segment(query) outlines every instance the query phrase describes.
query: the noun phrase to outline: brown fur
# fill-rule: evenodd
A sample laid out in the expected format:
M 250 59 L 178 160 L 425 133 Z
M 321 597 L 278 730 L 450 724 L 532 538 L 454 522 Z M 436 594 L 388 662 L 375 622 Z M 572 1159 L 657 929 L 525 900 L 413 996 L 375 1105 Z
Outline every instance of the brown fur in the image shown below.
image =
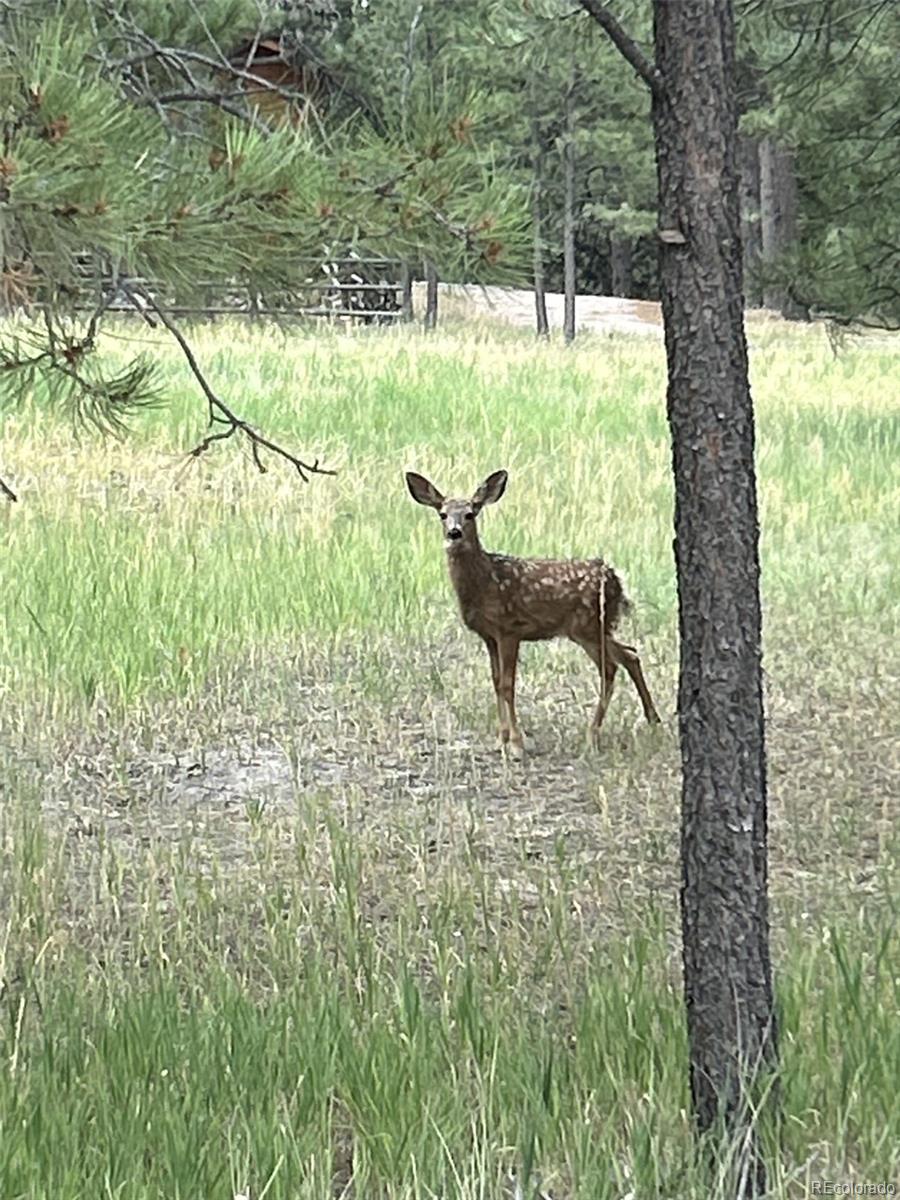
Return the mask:
M 608 635 L 614 631 L 627 602 L 618 575 L 600 559 L 574 560 L 525 559 L 483 551 L 474 528 L 472 539 L 449 544 L 447 552 L 450 577 L 456 592 L 463 621 L 467 627 L 483 636 L 514 635 L 521 641 L 538 641 L 564 636 L 576 642 L 597 640 L 599 633 L 600 587 L 604 584 L 604 628 Z
M 600 559 L 584 560 L 523 559 L 484 551 L 478 536 L 476 519 L 484 504 L 497 502 L 505 490 L 507 475 L 503 470 L 490 476 L 469 500 L 445 498 L 425 477 L 408 472 L 407 483 L 412 497 L 420 503 L 437 509 L 444 525 L 449 570 L 464 624 L 480 636 L 488 649 L 498 708 L 501 740 L 521 752 L 522 740 L 515 717 L 515 680 L 519 643 L 565 637 L 580 645 L 597 665 L 601 676 L 601 695 L 592 726 L 595 735 L 603 720 L 618 666 L 625 667 L 640 696 L 647 721 L 659 722 L 635 648 L 623 645 L 612 636 L 619 618 L 629 605 L 620 579 L 614 570 Z

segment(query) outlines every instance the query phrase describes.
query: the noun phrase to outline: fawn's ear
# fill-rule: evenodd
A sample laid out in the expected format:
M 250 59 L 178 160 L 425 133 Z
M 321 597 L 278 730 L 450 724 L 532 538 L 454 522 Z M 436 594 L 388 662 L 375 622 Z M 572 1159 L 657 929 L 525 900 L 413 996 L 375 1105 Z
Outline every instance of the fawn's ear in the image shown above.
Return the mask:
M 406 479 L 407 485 L 412 498 L 420 504 L 438 509 L 442 506 L 444 497 L 428 479 L 414 472 L 406 472 Z
M 504 470 L 500 470 L 491 474 L 480 486 L 473 495 L 472 500 L 473 507 L 478 511 L 483 505 L 497 502 L 504 494 L 509 474 Z

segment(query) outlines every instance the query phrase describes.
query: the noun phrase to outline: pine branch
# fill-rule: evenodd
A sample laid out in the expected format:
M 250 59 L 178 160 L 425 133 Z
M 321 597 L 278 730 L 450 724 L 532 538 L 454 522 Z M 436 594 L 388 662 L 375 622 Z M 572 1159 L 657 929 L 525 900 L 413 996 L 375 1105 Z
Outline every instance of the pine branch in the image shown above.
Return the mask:
M 140 356 L 117 375 L 109 377 L 94 373 L 89 365 L 103 316 L 115 297 L 118 285 L 113 281 L 92 312 L 86 329 L 80 333 L 48 305 L 39 305 L 42 329 L 29 328 L 0 346 L 0 386 L 13 388 L 17 392 L 37 377 L 41 378 L 51 395 L 67 404 L 76 419 L 104 431 L 120 434 L 127 429 L 127 416 L 137 408 L 153 406 L 159 402 L 159 394 L 152 382 L 153 367 Z
M 320 466 L 318 459 L 310 464 L 260 433 L 235 413 L 214 391 L 202 371 L 190 345 L 178 327 L 145 290 L 133 290 L 126 282 L 120 288 L 135 303 L 151 309 L 178 344 L 208 403 L 210 426 L 225 426 L 220 431 L 207 434 L 189 453 L 189 457 L 198 458 L 216 442 L 229 439 L 236 433 L 241 433 L 248 439 L 255 464 L 262 474 L 268 470 L 261 458 L 261 450 L 266 450 L 282 458 L 292 465 L 305 484 L 313 474 L 334 476 L 337 472 Z
M 229 95 L 203 86 L 189 69 L 188 62 L 198 63 L 213 71 L 253 83 L 258 90 L 271 92 L 288 102 L 297 98 L 297 93 L 283 88 L 262 77 L 232 66 L 225 59 L 221 64 L 211 57 L 180 48 L 164 46 L 129 20 L 131 35 L 149 48 L 145 52 L 122 59 L 111 59 L 101 47 L 97 53 L 109 74 L 128 74 L 137 105 L 153 107 L 165 122 L 165 106 L 178 102 L 209 104 L 245 122 L 264 136 L 271 135 L 272 127 L 254 112 L 243 93 Z M 186 87 L 160 92 L 149 81 L 146 70 L 147 62 L 156 62 L 182 79 Z M 140 66 L 143 78 L 139 82 L 132 68 Z
M 628 34 L 607 6 L 599 0 L 578 0 L 582 8 L 598 23 L 621 54 L 648 85 L 653 95 L 658 99 L 664 95 L 663 77 L 652 61 L 647 58 L 637 44 Z
M 206 104 L 216 108 L 247 123 L 264 137 L 271 136 L 272 127 L 250 110 L 245 104 L 233 102 L 231 98 L 221 93 L 196 89 L 162 93 L 158 95 L 150 93 L 135 102 L 140 105 L 152 107 L 157 110 L 176 103 L 187 103 Z

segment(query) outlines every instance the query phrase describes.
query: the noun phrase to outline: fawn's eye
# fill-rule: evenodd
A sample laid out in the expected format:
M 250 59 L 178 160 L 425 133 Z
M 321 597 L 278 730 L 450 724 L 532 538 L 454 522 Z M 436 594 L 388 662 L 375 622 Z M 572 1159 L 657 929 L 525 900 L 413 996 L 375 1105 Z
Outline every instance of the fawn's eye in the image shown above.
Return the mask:
M 466 512 L 465 517 L 466 520 L 473 520 L 475 515 L 473 512 Z
M 443 512 L 441 512 L 440 514 L 439 512 L 440 519 L 443 521 L 447 519 L 447 514 Z

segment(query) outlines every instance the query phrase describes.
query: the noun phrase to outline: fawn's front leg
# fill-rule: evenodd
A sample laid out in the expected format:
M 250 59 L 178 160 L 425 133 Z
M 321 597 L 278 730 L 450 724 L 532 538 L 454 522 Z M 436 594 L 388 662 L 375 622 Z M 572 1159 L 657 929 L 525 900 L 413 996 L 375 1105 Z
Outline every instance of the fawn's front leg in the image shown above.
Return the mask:
M 515 708 L 515 692 L 516 674 L 519 645 L 519 639 L 512 637 L 502 637 L 497 640 L 499 657 L 500 693 L 505 703 L 508 728 L 508 742 L 511 755 L 516 758 L 522 757 L 524 752 L 524 742 L 517 723 Z

